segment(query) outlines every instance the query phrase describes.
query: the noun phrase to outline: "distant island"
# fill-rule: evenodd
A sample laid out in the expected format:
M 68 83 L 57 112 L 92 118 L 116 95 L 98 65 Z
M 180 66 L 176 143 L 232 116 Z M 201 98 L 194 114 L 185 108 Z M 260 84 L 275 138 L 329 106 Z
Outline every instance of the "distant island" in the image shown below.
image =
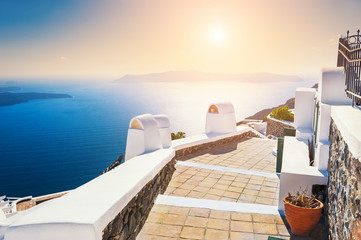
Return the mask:
M 13 93 L 9 92 L 11 91 L 21 90 L 20 89 L 19 87 L 0 87 L 0 107 L 3 106 L 9 106 L 13 105 L 27 102 L 31 100 L 42 99 L 64 98 L 71 98 L 73 97 L 67 94 L 49 93 L 37 93 L 33 92 L 23 93 Z
M 295 75 L 284 75 L 269 73 L 240 74 L 219 74 L 207 73 L 196 71 L 169 71 L 171 72 L 154 73 L 150 74 L 132 75 L 126 75 L 120 78 L 113 81 L 114 83 L 131 82 L 135 83 L 138 82 L 184 82 L 207 81 L 232 81 L 260 83 L 279 82 L 302 82 L 303 80 L 299 77 Z
M 0 87 L 0 93 L 8 92 L 13 91 L 17 91 L 22 89 L 19 87 Z

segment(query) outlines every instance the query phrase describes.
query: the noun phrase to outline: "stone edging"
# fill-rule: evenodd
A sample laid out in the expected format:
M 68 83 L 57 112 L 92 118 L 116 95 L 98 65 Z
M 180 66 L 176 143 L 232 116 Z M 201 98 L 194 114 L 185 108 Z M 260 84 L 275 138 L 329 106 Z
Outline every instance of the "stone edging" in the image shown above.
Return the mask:
M 268 116 L 267 120 L 266 135 L 266 136 L 271 135 L 278 137 L 283 137 L 283 128 L 293 128 L 294 130 L 294 126 L 287 123 L 274 118 Z
M 217 140 L 213 142 L 205 143 L 188 147 L 181 149 L 177 150 L 175 153 L 175 158 L 177 158 L 177 160 L 183 160 L 179 158 L 201 151 L 214 148 L 214 147 L 232 142 L 238 141 L 244 138 L 249 137 L 259 137 L 259 135 L 258 135 L 252 131 L 247 131 L 247 132 L 237 135 L 218 140 Z
M 102 234 L 103 235 L 102 240 L 112 240 L 135 239 L 137 235 L 140 231 L 144 224 L 151 210 L 158 195 L 164 193 L 170 181 L 175 170 L 176 161 L 174 157 L 170 162 L 165 165 L 161 171 L 150 181 L 137 194 L 105 228 Z

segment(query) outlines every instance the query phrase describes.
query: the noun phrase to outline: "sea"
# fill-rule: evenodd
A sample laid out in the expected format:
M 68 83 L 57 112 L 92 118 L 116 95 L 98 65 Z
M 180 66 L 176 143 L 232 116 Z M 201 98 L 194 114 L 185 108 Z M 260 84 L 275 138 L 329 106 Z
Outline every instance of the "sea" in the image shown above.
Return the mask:
M 56 82 L 26 81 L 18 82 L 14 85 L 21 87 L 21 92 L 67 93 L 74 98 L 33 100 L 25 103 L 10 106 L 0 107 L 0 194 L 13 197 L 38 196 L 74 189 L 98 176 L 115 160 L 125 151 L 127 132 L 130 120 L 137 115 L 148 113 L 155 114 L 165 114 L 170 118 L 172 132 L 182 131 L 190 136 L 204 132 L 207 109 L 211 103 L 226 101 L 232 102 L 235 108 L 237 122 L 265 108 L 277 106 L 294 96 L 296 87 L 309 87 L 314 84 L 308 81 L 298 82 L 285 82 L 259 83 L 230 81 L 160 82 L 128 82 L 116 83 L 107 81 L 91 82 L 83 81 L 77 82 L 74 78 L 72 82 Z

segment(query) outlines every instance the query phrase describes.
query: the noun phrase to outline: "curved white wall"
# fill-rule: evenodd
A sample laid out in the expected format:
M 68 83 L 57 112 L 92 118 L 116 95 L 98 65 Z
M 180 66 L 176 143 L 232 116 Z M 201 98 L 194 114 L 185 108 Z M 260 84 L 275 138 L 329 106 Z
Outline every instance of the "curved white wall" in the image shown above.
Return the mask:
M 126 147 L 125 160 L 126 161 L 132 158 L 141 154 L 154 151 L 162 148 L 162 144 L 158 124 L 154 117 L 150 114 L 144 114 L 133 118 L 130 122 L 128 131 Z M 132 128 L 134 121 L 140 124 L 139 128 Z
M 234 108 L 232 103 L 228 102 L 223 102 L 221 103 L 215 103 L 210 105 L 209 110 L 207 113 L 206 122 L 206 133 L 226 133 L 235 132 L 237 128 L 236 125 L 236 120 Z M 213 108 L 214 112 L 210 112 Z
M 160 134 L 161 141 L 163 148 L 169 148 L 171 145 L 171 137 L 170 126 L 170 122 L 167 116 L 165 115 L 154 115 L 154 119 L 156 120 Z

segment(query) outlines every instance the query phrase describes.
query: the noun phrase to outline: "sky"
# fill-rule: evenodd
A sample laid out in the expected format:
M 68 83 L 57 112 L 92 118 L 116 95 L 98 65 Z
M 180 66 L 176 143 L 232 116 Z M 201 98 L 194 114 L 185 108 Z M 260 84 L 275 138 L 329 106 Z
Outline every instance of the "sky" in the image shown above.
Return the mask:
M 337 58 L 337 42 L 340 34 L 346 34 L 347 29 L 354 34 L 361 26 L 360 12 L 361 1 L 353 0 L 219 0 L 75 0 L 0 0 L 0 77 L 99 77 L 118 78 L 126 74 L 144 74 L 158 72 L 192 70 L 213 73 L 245 73 L 266 72 L 293 75 L 317 75 L 323 67 L 335 67 Z

